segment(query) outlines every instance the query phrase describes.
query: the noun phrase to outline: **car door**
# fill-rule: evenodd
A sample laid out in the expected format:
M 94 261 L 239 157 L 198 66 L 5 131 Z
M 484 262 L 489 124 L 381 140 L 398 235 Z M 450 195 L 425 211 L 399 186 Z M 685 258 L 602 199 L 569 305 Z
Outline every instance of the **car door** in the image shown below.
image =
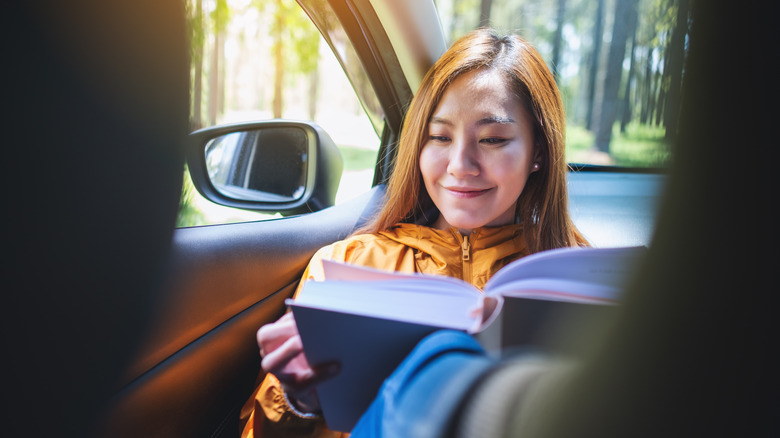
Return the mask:
M 343 204 L 316 212 L 262 221 L 183 228 L 175 230 L 168 276 L 141 346 L 124 375 L 104 425 L 104 434 L 114 436 L 235 436 L 238 432 L 239 409 L 254 388 L 261 363 L 254 336 L 259 327 L 278 318 L 284 310 L 284 300 L 291 296 L 310 257 L 318 248 L 346 236 L 366 219 L 382 201 L 384 180 L 390 168 L 391 147 L 397 138 L 405 105 L 412 95 L 398 60 L 369 1 L 356 2 L 335 0 L 300 2 L 331 46 L 351 44 L 346 56 L 357 56 L 361 71 L 345 68 L 351 79 L 367 78 L 375 94 L 383 126 L 379 157 L 388 157 L 377 162 L 373 188 L 365 186 L 365 193 Z M 420 3 L 430 9 L 433 3 Z

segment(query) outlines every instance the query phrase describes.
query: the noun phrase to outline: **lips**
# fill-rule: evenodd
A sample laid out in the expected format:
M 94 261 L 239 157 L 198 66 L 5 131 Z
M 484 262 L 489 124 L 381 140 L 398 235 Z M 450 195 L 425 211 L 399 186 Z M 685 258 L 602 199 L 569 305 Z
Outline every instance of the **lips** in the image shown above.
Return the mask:
M 485 189 L 481 189 L 464 187 L 443 187 L 447 192 L 454 197 L 462 199 L 469 199 L 477 197 L 482 195 L 492 190 L 492 188 Z

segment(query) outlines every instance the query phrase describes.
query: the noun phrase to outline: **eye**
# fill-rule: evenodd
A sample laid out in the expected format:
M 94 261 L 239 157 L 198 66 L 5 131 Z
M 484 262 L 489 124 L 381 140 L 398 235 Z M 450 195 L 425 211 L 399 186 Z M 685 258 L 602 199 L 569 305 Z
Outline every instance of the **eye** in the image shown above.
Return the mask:
M 510 140 L 509 139 L 501 137 L 488 137 L 480 140 L 481 143 L 491 145 L 501 145 L 506 143 Z
M 430 135 L 429 137 L 429 141 L 440 143 L 445 143 L 450 141 L 451 140 L 449 137 L 442 135 Z

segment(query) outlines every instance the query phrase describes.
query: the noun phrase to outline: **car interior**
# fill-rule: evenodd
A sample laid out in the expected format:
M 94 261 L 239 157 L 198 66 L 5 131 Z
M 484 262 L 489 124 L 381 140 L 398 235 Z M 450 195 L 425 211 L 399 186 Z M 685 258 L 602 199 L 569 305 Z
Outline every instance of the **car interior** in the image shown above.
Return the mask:
M 7 381 L 3 396 L 6 431 L 13 436 L 48 433 L 64 436 L 124 436 L 131 437 L 238 436 L 238 412 L 255 386 L 260 366 L 255 330 L 280 316 L 314 250 L 350 234 L 381 204 L 403 115 L 403 106 L 431 59 L 443 49 L 442 41 L 399 31 L 413 1 L 328 0 L 300 2 L 327 39 L 335 17 L 350 39 L 380 103 L 385 120 L 372 187 L 359 197 L 333 207 L 333 173 L 341 173 L 339 159 L 328 158 L 326 133 L 305 129 L 309 159 L 303 199 L 257 200 L 256 205 L 288 216 L 264 221 L 174 229 L 185 161 L 204 196 L 227 203 L 229 197 L 210 184 L 203 151 L 213 137 L 250 128 L 235 126 L 191 134 L 188 123 L 188 65 L 184 7 L 180 1 L 77 0 L 72 2 L 13 2 L 3 7 L 3 37 L 8 69 L 3 73 L 8 149 L 6 185 L 11 204 L 3 245 L 7 317 L 2 319 Z M 584 337 L 593 347 L 582 371 L 557 398 L 540 396 L 539 403 L 552 403 L 538 436 L 609 436 L 656 435 L 771 436 L 777 433 L 775 360 L 769 355 L 776 330 L 768 303 L 770 257 L 760 257 L 777 239 L 765 236 L 769 214 L 744 205 L 747 194 L 769 200 L 768 161 L 760 157 L 735 157 L 735 144 L 771 145 L 766 128 L 772 121 L 750 99 L 773 103 L 750 62 L 725 62 L 722 52 L 757 55 L 754 37 L 772 27 L 751 25 L 752 32 L 722 32 L 760 19 L 754 10 L 692 0 L 690 54 L 674 164 L 665 172 L 586 166 L 570 175 L 571 211 L 576 224 L 595 246 L 648 245 L 651 254 L 631 285 L 622 315 L 606 335 Z M 392 48 L 408 38 L 419 38 L 416 52 L 396 53 Z M 742 78 L 739 89 L 721 84 Z M 418 19 L 432 12 L 421 5 Z

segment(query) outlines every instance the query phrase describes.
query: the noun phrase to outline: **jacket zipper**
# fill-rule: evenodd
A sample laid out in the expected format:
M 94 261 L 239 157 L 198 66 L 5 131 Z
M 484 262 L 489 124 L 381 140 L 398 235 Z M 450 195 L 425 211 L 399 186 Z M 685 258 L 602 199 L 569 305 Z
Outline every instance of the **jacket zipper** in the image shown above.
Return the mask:
M 461 243 L 462 255 L 462 272 L 463 280 L 472 283 L 472 278 L 471 247 L 469 240 L 469 235 L 464 235 Z

